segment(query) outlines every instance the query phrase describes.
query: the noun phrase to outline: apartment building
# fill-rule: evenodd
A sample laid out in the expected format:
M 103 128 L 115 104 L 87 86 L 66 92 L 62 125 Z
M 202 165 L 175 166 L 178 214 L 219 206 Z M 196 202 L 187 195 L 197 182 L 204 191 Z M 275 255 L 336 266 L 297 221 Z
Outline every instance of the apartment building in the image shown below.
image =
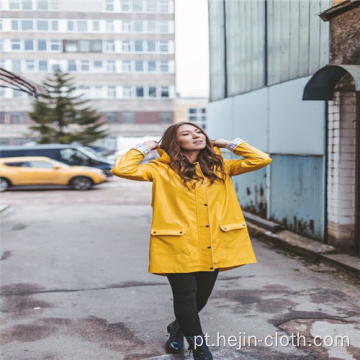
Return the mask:
M 175 82 L 175 25 L 174 2 L 170 0 L 1 0 L 0 4 L 0 67 L 22 75 L 32 80 L 40 82 L 53 71 L 60 69 L 73 75 L 78 93 L 87 98 L 102 116 L 100 121 L 106 124 L 110 137 L 104 140 L 103 145 L 114 149 L 117 136 L 159 135 L 174 120 Z M 28 141 L 24 136 L 31 121 L 27 113 L 31 108 L 32 99 L 24 93 L 8 88 L 0 88 L 0 144 L 21 144 Z

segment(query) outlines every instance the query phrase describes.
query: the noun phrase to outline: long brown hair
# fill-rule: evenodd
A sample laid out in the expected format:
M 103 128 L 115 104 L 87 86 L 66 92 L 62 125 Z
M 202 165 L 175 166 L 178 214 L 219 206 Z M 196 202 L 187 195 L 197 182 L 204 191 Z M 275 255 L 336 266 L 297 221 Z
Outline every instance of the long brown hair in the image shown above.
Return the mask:
M 190 122 L 181 122 L 170 126 L 166 129 L 161 140 L 160 148 L 165 150 L 169 154 L 171 161 L 169 165 L 183 180 L 184 184 L 188 188 L 187 182 L 194 180 L 196 181 L 192 184 L 192 188 L 195 188 L 197 182 L 202 179 L 196 174 L 195 168 L 195 164 L 191 163 L 182 151 L 180 144 L 177 138 L 177 130 L 181 125 L 188 124 L 197 128 L 205 135 L 206 143 L 206 147 L 198 152 L 197 160 L 205 177 L 209 178 L 211 185 L 217 180 L 223 183 L 224 179 L 215 174 L 214 169 L 222 173 L 226 176 L 222 157 L 216 153 L 206 133 L 198 126 Z

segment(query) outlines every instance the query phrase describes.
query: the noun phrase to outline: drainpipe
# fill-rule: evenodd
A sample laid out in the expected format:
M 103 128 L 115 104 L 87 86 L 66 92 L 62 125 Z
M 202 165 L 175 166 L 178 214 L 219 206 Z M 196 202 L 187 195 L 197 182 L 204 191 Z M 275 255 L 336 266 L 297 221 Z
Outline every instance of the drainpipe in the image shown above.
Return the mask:
M 329 102 L 325 100 L 325 141 L 324 168 L 325 166 L 324 173 L 325 180 L 324 183 L 324 194 L 325 192 L 324 201 L 324 243 L 328 245 L 328 160 L 329 156 L 328 153 L 329 151 L 328 146 L 329 140 L 328 142 L 329 134 Z

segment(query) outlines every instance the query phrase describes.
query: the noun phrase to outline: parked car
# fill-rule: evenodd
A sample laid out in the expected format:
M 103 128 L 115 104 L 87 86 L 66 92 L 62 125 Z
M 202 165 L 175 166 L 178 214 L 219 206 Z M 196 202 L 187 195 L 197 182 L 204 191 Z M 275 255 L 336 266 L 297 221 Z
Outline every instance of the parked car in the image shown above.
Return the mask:
M 70 186 L 76 190 L 88 190 L 94 185 L 106 181 L 106 176 L 102 170 L 90 167 L 78 166 L 70 166 L 64 163 L 45 157 L 28 156 L 30 157 L 18 157 L 0 158 L 0 192 L 6 191 L 10 187 L 24 185 L 65 185 Z
M 76 165 L 92 167 L 101 169 L 107 176 L 111 176 L 110 170 L 111 170 L 114 164 L 105 158 L 93 152 L 88 151 L 86 148 L 80 145 L 50 144 L 46 144 L 44 145 L 18 146 L 0 146 L 0 158 L 7 157 L 34 156 L 44 156 L 61 162 L 70 165 Z

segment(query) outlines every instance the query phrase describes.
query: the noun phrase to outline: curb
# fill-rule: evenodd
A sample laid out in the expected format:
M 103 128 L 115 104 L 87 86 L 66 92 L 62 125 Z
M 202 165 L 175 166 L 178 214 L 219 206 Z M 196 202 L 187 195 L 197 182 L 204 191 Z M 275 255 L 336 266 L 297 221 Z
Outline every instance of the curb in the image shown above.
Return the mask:
M 267 242 L 269 241 L 276 246 L 285 250 L 291 251 L 302 256 L 313 259 L 317 262 L 321 262 L 327 265 L 336 267 L 338 269 L 346 272 L 353 276 L 359 277 L 360 273 L 360 258 L 355 256 L 341 253 L 338 253 L 337 249 L 333 246 L 324 244 L 320 242 L 297 234 L 287 230 L 280 231 L 276 234 L 261 227 L 249 221 L 247 221 L 249 232 L 263 242 Z

